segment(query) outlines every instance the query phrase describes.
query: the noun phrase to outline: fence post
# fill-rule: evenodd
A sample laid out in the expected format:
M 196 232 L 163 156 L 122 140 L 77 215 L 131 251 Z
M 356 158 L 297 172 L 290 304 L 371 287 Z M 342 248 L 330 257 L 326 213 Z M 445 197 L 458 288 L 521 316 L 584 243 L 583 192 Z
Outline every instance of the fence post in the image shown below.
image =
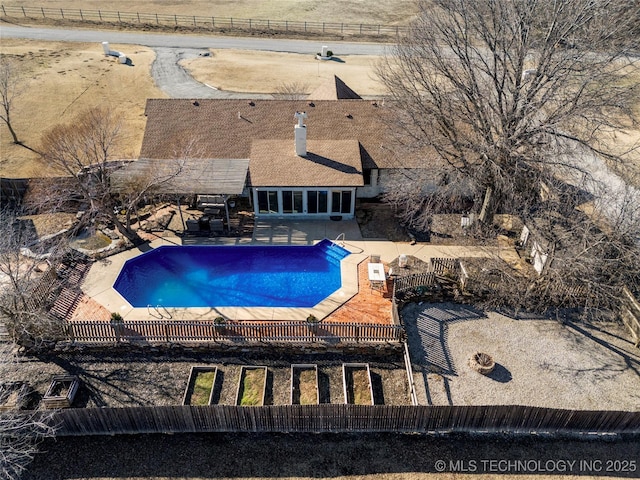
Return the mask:
M 120 12 L 118 10 L 117 14 L 118 16 L 118 20 L 120 24 L 121 22 Z
M 46 18 L 45 14 L 44 9 L 45 8 L 41 7 L 41 10 L 43 18 Z M 3 9 L 4 11 L 4 7 L 3 5 Z
M 215 27 L 215 17 L 212 16 L 211 18 L 212 20 L 212 28 Z
M 83 20 L 84 20 L 83 16 L 82 11 L 83 10 L 79 9 L 79 13 L 82 21 Z
M 285 20 L 285 31 L 288 31 L 288 20 Z
M 197 26 L 195 14 L 193 17 L 193 25 L 196 26 Z
M 99 10 L 98 9 L 98 13 L 100 21 L 102 21 L 101 11 Z
M 65 16 L 64 18 L 64 12 L 62 8 L 60 10 L 61 16 L 64 20 Z
M 138 11 L 137 13 L 138 23 L 140 23 L 140 16 Z
M 67 333 L 71 342 L 71 343 L 75 343 L 75 337 L 73 331 L 72 325 L 69 323 L 67 323 Z
M 157 24 L 159 24 L 159 20 L 157 12 L 155 15 L 156 16 L 156 20 Z
M 6 11 L 4 6 L 2 3 L 1 8 L 2 6 L 3 16 L 6 16 Z
M 174 19 L 176 27 L 178 24 L 177 17 L 178 16 L 174 14 Z
M 233 19 L 231 16 L 230 21 L 230 28 L 234 29 L 233 28 Z

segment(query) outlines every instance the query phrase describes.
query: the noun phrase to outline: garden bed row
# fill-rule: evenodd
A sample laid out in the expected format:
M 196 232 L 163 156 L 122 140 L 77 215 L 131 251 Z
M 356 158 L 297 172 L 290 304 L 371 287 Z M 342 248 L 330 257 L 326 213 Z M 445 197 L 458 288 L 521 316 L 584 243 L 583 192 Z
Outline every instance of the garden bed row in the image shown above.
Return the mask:
M 342 363 L 343 391 L 345 402 L 349 404 L 370 405 L 375 403 L 370 369 L 368 363 Z M 183 405 L 210 405 L 215 404 L 215 391 L 221 387 L 222 379 L 218 380 L 218 368 L 214 366 L 192 366 L 183 399 Z M 317 364 L 292 364 L 290 370 L 290 404 L 312 405 L 321 403 L 321 398 L 318 368 Z M 241 406 L 264 406 L 267 387 L 269 369 L 265 366 L 246 366 L 241 367 L 236 390 L 235 404 Z

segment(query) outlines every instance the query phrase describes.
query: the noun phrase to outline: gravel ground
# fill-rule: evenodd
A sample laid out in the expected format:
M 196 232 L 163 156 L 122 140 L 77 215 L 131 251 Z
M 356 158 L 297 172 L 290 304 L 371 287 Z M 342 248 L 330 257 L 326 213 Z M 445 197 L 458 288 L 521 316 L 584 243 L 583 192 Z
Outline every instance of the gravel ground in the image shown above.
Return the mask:
M 436 303 L 408 304 L 401 313 L 408 332 L 413 368 L 424 373 L 428 404 L 473 405 L 511 404 L 558 408 L 593 410 L 640 410 L 640 350 L 634 347 L 626 331 L 618 324 L 591 325 L 538 318 L 523 318 L 518 320 L 495 312 L 482 312 L 466 306 L 449 303 Z M 467 365 L 470 358 L 476 351 L 490 354 L 496 363 L 495 371 L 486 376 L 479 374 Z
M 391 405 L 411 405 L 403 358 L 375 358 L 356 356 L 341 356 L 325 354 L 297 355 L 282 357 L 263 355 L 226 356 L 219 354 L 187 354 L 174 352 L 165 353 L 118 354 L 117 352 L 97 354 L 63 354 L 55 356 L 30 357 L 22 358 L 18 368 L 13 368 L 3 374 L 3 380 L 28 380 L 35 391 L 33 405 L 37 402 L 46 391 L 52 376 L 63 374 L 77 375 L 82 383 L 74 402 L 73 407 L 113 407 L 167 405 L 181 405 L 191 366 L 206 365 L 218 367 L 213 403 L 225 405 L 235 405 L 236 393 L 242 365 L 264 365 L 268 367 L 266 398 L 265 403 L 269 405 L 284 405 L 290 403 L 291 363 L 318 364 L 320 403 L 344 403 L 342 372 L 342 363 L 369 363 L 374 391 L 375 403 Z

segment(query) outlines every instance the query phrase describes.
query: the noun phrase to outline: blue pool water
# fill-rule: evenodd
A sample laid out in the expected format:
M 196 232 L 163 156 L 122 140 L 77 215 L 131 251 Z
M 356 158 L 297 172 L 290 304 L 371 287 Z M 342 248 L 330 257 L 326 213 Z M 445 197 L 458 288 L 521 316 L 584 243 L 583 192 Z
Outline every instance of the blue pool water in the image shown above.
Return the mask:
M 350 253 L 327 239 L 313 246 L 173 246 L 159 247 L 126 262 L 113 287 L 134 307 L 158 306 L 177 307 L 312 307 L 341 287 L 340 261 Z

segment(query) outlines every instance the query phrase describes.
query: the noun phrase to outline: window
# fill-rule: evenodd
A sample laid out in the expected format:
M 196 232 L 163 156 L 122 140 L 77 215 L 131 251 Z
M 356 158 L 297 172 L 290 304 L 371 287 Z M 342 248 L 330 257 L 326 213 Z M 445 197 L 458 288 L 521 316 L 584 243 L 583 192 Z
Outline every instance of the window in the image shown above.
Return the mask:
M 303 191 L 283 191 L 282 193 L 283 213 L 288 214 L 296 214 L 303 213 Z
M 352 191 L 348 190 L 344 191 L 332 191 L 332 213 L 340 213 L 347 214 L 351 213 L 351 207 Z
M 278 191 L 258 191 L 258 209 L 259 213 L 270 213 L 270 214 L 279 212 L 278 199 Z
M 308 190 L 307 193 L 307 211 L 309 214 L 324 213 L 328 212 L 328 191 L 322 191 Z

